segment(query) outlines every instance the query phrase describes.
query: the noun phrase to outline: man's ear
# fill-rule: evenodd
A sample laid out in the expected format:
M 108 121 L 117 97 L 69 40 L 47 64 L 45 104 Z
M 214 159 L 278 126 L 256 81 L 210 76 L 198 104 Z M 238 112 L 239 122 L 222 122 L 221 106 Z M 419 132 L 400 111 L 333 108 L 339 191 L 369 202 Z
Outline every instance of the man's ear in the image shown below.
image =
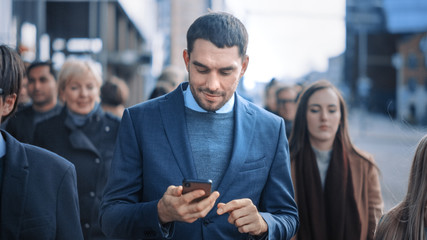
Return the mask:
M 9 115 L 13 110 L 15 105 L 16 97 L 17 99 L 17 94 L 13 93 L 15 94 L 13 94 L 6 96 L 4 101 L 3 104 L 2 116 L 4 116 Z
M 240 74 L 240 78 L 242 78 L 246 71 L 249 63 L 249 57 L 250 56 L 246 55 L 243 57 L 242 68 Z
M 189 72 L 189 64 L 190 58 L 189 53 L 187 49 L 186 48 L 183 52 L 183 57 L 187 71 Z

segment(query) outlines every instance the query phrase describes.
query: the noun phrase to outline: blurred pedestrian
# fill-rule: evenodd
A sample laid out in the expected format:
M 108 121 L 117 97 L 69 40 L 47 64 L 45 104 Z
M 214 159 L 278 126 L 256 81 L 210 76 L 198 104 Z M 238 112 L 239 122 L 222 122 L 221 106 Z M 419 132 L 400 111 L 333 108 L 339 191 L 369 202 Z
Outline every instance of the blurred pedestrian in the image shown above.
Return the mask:
M 208 239 L 290 239 L 298 227 L 298 218 L 290 172 L 290 164 L 283 120 L 245 100 L 236 93 L 236 89 L 248 66 L 249 58 L 246 54 L 248 37 L 245 26 L 231 14 L 211 12 L 196 19 L 187 32 L 187 49 L 182 53 L 190 81 L 181 84 L 171 93 L 126 109 L 123 116 L 110 174 L 103 199 L 100 222 L 107 236 L 124 238 L 179 239 L 193 240 Z M 184 178 L 212 179 L 212 192 L 207 192 L 209 196 L 199 201 L 192 201 L 204 195 L 203 189 L 183 194 L 182 182 Z
M 294 86 L 292 85 L 279 85 L 277 91 L 276 90 L 277 110 L 277 115 L 281 116 L 284 120 L 285 121 L 286 133 L 287 138 L 289 138 L 291 133 L 292 127 L 296 112 L 297 105 L 296 104 L 298 93 Z
M 375 236 L 376 234 L 375 240 L 402 240 L 400 239 L 414 240 L 427 239 L 427 157 L 427 134 L 419 142 L 413 158 L 411 170 L 410 172 L 407 193 L 402 202 L 397 205 L 381 218 Z
M 30 145 L 21 143 L 5 131 L 0 130 L 0 210 L 0 239 L 65 239 L 76 240 L 83 239 L 81 228 L 79 222 L 79 210 L 76 180 L 76 173 L 73 164 L 58 155 L 43 149 Z M 0 45 L 0 123 L 10 117 L 16 109 L 19 96 L 19 91 L 24 72 L 24 66 L 18 54 L 14 50 L 4 45 Z
M 148 99 L 152 99 L 166 94 L 172 91 L 181 83 L 185 81 L 186 81 L 185 72 L 178 68 L 173 66 L 169 66 L 164 69 L 163 70 L 161 74 L 157 80 L 155 88 L 152 91 Z
M 106 239 L 98 224 L 98 215 L 102 192 L 107 179 L 120 120 L 115 116 L 109 113 L 105 113 L 100 106 L 100 89 L 102 82 L 101 75 L 90 61 L 69 60 L 62 66 L 58 80 L 58 88 L 65 105 L 60 114 L 38 124 L 35 131 L 34 144 L 52 151 L 66 158 L 75 165 L 77 173 L 77 182 L 79 198 L 81 225 L 85 239 Z
M 28 62 L 24 62 L 25 69 L 25 73 L 21 83 L 21 86 L 19 94 L 18 102 L 18 106 L 17 111 L 18 111 L 28 105 L 31 104 L 31 99 L 28 93 L 28 78 L 26 69 L 27 69 L 30 64 Z
M 351 142 L 348 130 L 347 110 L 342 96 L 335 86 L 324 79 L 313 83 L 307 87 L 300 96 L 289 145 L 291 156 L 292 175 L 294 182 L 300 219 L 300 228 L 295 239 L 315 239 L 326 240 L 333 239 L 360 240 L 373 239 L 375 228 L 382 213 L 383 205 L 378 174 L 378 170 L 373 157 L 369 154 L 357 149 Z
M 104 111 L 109 112 L 116 116 L 120 118 L 122 117 L 125 106 L 129 96 L 129 89 L 126 82 L 118 77 L 112 76 L 101 86 L 101 106 Z
M 62 108 L 57 99 L 57 89 L 56 74 L 51 62 L 34 62 L 28 67 L 27 71 L 28 81 L 27 90 L 32 102 L 31 104 L 23 108 L 13 117 L 8 121 L 5 129 L 13 136 L 22 142 L 28 143 L 32 143 L 34 131 L 36 124 L 42 121 L 58 114 Z
M 277 112 L 277 105 L 276 94 L 278 82 L 276 78 L 272 78 L 266 85 L 264 91 L 264 108 L 268 111 L 276 114 Z

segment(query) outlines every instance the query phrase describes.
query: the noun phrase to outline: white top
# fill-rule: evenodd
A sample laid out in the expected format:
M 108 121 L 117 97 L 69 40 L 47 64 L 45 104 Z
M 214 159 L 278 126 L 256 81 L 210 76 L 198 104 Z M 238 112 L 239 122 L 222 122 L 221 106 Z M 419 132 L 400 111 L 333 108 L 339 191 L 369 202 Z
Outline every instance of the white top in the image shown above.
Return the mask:
M 329 165 L 331 158 L 331 154 L 332 150 L 323 151 L 316 149 L 313 146 L 312 148 L 315 154 L 320 176 L 322 188 L 324 191 L 325 182 Z

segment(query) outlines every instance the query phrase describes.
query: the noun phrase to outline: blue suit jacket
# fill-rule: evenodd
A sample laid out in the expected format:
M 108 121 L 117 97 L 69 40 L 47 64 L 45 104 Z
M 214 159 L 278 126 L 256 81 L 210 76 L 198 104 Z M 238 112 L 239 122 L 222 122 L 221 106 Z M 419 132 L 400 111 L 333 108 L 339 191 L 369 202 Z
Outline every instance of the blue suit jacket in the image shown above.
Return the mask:
M 197 178 L 186 125 L 183 91 L 189 84 L 184 83 L 171 93 L 162 97 L 136 105 L 124 111 L 110 174 L 103 198 L 100 215 L 101 226 L 104 232 L 111 237 L 155 239 L 164 238 L 158 219 L 157 204 L 169 185 L 181 185 L 184 178 Z M 290 171 L 290 164 L 288 147 L 283 120 L 248 102 L 236 94 L 235 110 L 234 144 L 229 165 L 218 187 L 221 197 L 216 201 L 226 203 L 235 199 L 250 198 L 256 206 L 268 225 L 269 239 L 288 239 L 295 234 L 299 223 Z M 236 227 L 227 222 L 228 215 L 216 215 L 216 205 L 205 218 L 192 223 L 175 222 L 170 232 L 172 239 L 247 239 L 249 235 L 239 233 Z
M 1 197 L 0 220 L 1 224 L 0 231 L 0 239 L 29 239 L 33 240 L 42 239 L 67 239 L 74 240 L 83 239 L 82 231 L 80 226 L 79 213 L 79 209 L 75 168 L 71 163 L 58 155 L 41 148 L 26 144 L 21 143 L 7 133 L 2 131 L 4 137 L 6 142 L 6 156 L 3 158 L 4 162 Z

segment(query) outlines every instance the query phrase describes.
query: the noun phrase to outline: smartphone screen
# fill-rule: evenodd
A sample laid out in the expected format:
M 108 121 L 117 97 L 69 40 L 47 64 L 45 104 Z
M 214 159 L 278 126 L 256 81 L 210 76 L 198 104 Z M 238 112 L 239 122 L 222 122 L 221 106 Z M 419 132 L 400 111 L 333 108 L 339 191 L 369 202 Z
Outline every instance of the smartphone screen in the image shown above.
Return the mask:
M 196 190 L 200 189 L 205 191 L 205 195 L 204 195 L 201 197 L 194 200 L 195 201 L 199 201 L 209 196 L 211 192 L 211 190 L 212 180 L 208 179 L 184 179 L 182 184 L 183 188 L 183 194 Z

